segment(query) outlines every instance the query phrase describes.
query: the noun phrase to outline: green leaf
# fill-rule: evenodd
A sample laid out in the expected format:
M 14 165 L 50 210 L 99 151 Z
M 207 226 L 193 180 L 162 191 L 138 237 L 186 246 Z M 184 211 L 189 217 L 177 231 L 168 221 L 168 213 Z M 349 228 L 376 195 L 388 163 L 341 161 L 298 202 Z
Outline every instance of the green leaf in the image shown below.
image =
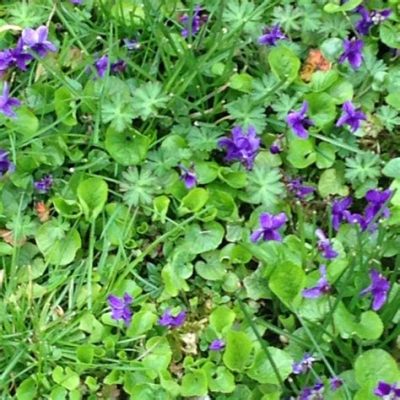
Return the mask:
M 90 178 L 83 181 L 79 184 L 77 191 L 78 198 L 85 216 L 89 221 L 94 221 L 102 211 L 107 200 L 108 192 L 108 186 L 106 182 L 101 178 L 93 177 L 95 178 Z
M 400 47 L 399 25 L 398 24 L 396 25 L 388 21 L 383 22 L 385 23 L 380 24 L 379 31 L 380 29 L 380 37 L 381 41 L 389 47 L 399 49 Z
M 335 157 L 336 150 L 337 150 L 335 146 L 329 143 L 321 142 L 317 147 L 317 152 L 316 163 L 317 167 L 321 169 L 325 169 L 330 167 L 334 164 L 336 156 Z
M 246 73 L 238 73 L 233 75 L 230 79 L 229 84 L 231 88 L 242 92 L 249 93 L 252 91 L 252 86 L 253 80 L 252 76 Z
M 166 219 L 166 217 L 169 207 L 170 203 L 170 199 L 167 196 L 164 195 L 154 198 L 153 203 L 155 213 L 153 215 L 153 220 L 159 220 L 162 222 L 160 223 L 165 223 Z
M 158 374 L 167 369 L 171 361 L 172 356 L 172 352 L 169 344 L 167 338 L 163 337 L 154 336 L 146 342 L 145 350 L 145 354 L 142 359 L 142 363 L 145 368 L 151 371 L 151 375 L 155 378 Z
M 57 116 L 61 121 L 65 125 L 69 126 L 73 126 L 77 124 L 76 115 L 76 106 L 74 97 L 72 93 L 65 87 L 61 87 L 55 91 L 54 96 L 54 101 L 55 111 Z
M 334 101 L 331 96 L 326 93 L 315 93 L 304 96 L 308 102 L 309 106 L 309 115 L 312 120 L 317 126 L 322 128 L 328 125 L 334 121 L 336 116 L 336 106 Z
M 210 315 L 209 319 L 211 328 L 212 327 L 218 332 L 222 333 L 230 329 L 234 321 L 236 316 L 235 312 L 228 307 L 224 305 L 215 308 Z
M 337 80 L 339 76 L 338 72 L 335 70 L 330 70 L 328 71 L 317 71 L 312 74 L 310 85 L 311 90 L 315 92 L 322 92 L 324 91 L 333 85 Z
M 295 168 L 302 169 L 307 167 L 315 162 L 317 155 L 315 151 L 313 141 L 310 139 L 304 139 L 292 138 L 289 143 L 289 149 L 287 159 Z
M 332 13 L 343 12 L 352 10 L 362 3 L 362 0 L 348 0 L 348 1 L 341 5 L 333 3 L 329 3 L 324 6 L 324 11 L 328 13 Z
M 182 379 L 182 389 L 181 394 L 186 397 L 193 396 L 203 396 L 207 394 L 207 378 L 206 373 L 202 370 L 199 370 L 191 372 L 185 374 Z
M 51 199 L 57 212 L 64 217 L 69 218 L 77 218 L 82 214 L 82 210 L 80 205 L 77 201 L 73 200 L 63 199 L 65 198 L 57 196 Z
M 219 366 L 215 368 L 212 363 L 208 363 L 212 365 L 206 370 L 208 382 L 209 387 L 211 391 L 215 392 L 226 393 L 230 393 L 234 391 L 235 387 L 235 377 L 227 368 L 223 366 Z M 206 367 L 207 365 L 203 366 Z
M 356 380 L 360 386 L 369 385 L 376 385 L 380 380 L 388 382 L 394 382 L 399 381 L 400 375 L 398 367 L 396 362 L 390 354 L 383 350 L 379 349 L 373 349 L 365 352 L 356 359 L 354 367 Z
M 208 262 L 200 261 L 196 262 L 195 269 L 196 273 L 204 279 L 212 281 L 217 281 L 223 279 L 226 273 L 226 267 L 217 259 L 215 258 L 211 261 L 206 261 Z
M 318 184 L 318 190 L 320 194 L 323 198 L 333 194 L 337 194 L 341 196 L 346 196 L 348 193 L 348 188 L 344 184 L 343 174 L 339 173 L 336 169 L 333 168 L 323 171 L 320 177 Z
M 264 384 L 279 384 L 279 380 L 272 365 L 266 355 L 264 350 L 261 348 L 255 353 L 254 362 L 248 370 L 247 375 L 258 382 Z M 282 381 L 286 380 L 292 372 L 293 359 L 283 350 L 273 347 L 268 347 L 268 350 L 274 362 Z
M 320 47 L 323 54 L 328 60 L 332 61 L 336 61 L 336 60 L 339 55 L 343 50 L 343 43 L 341 39 L 337 38 L 329 38 L 322 42 Z
M 237 331 L 229 331 L 226 337 L 226 347 L 223 356 L 223 361 L 226 366 L 230 369 L 234 371 L 242 372 L 246 367 L 249 361 L 251 353 L 253 346 L 251 341 L 246 333 Z
M 79 375 L 70 368 L 66 366 L 65 370 L 60 366 L 56 366 L 52 373 L 52 377 L 54 381 L 69 390 L 73 390 L 77 388 L 79 386 L 80 382 Z
M 271 293 L 267 285 L 267 280 L 263 268 L 259 268 L 251 274 L 244 278 L 243 283 L 246 289 L 247 296 L 253 300 L 266 299 L 271 299 Z
M 187 229 L 185 237 L 185 245 L 187 248 L 187 250 L 193 254 L 198 254 L 206 252 L 212 250 L 216 249 L 221 243 L 224 235 L 224 230 L 222 226 L 218 223 L 214 222 L 210 222 L 205 224 L 201 228 L 199 225 L 195 224 L 190 225 Z
M 161 83 L 157 82 L 148 82 L 143 84 L 135 91 L 133 101 L 133 111 L 139 115 L 142 119 L 146 120 L 152 116 L 157 116 L 157 111 L 161 108 L 165 108 L 169 98 L 161 92 L 163 91 Z
M 268 56 L 268 61 L 270 66 L 273 73 L 279 80 L 283 80 L 287 82 L 291 82 L 297 78 L 300 68 L 301 64 L 300 60 L 292 50 L 284 46 L 273 47 Z
M 400 157 L 396 157 L 398 158 L 391 159 L 385 166 L 382 171 L 382 173 L 386 176 L 393 178 L 400 178 Z
M 209 200 L 208 205 L 217 209 L 217 217 L 221 219 L 230 221 L 238 219 L 238 212 L 236 204 L 231 194 L 222 190 L 212 190 Z
M 305 286 L 306 276 L 301 266 L 286 261 L 285 263 L 278 265 L 274 270 L 269 279 L 269 286 L 273 293 L 289 308 L 297 305 L 301 297 L 300 295 Z
M 36 398 L 37 390 L 37 385 L 35 381 L 32 377 L 29 377 L 21 382 L 18 387 L 16 392 L 16 396 L 17 400 L 31 400 L 35 398 Z
M 399 111 L 400 111 L 400 99 L 397 92 L 390 92 L 385 98 L 386 103 L 394 108 Z
M 83 363 L 92 363 L 94 356 L 94 352 L 95 350 L 93 346 L 89 344 L 84 344 L 76 348 L 77 358 L 78 360 Z
M 16 109 L 16 113 L 17 117 L 12 119 L 7 120 L 6 126 L 15 131 L 22 134 L 26 138 L 30 138 L 34 136 L 37 132 L 39 128 L 39 121 L 37 117 L 25 106 L 21 106 Z
M 202 188 L 193 188 L 181 201 L 181 205 L 178 211 L 183 215 L 190 212 L 196 212 L 203 208 L 206 205 L 209 198 L 209 193 L 206 189 Z
M 141 310 L 133 315 L 132 321 L 128 330 L 127 329 L 126 335 L 130 337 L 134 337 L 139 336 L 149 331 L 153 327 L 157 320 L 157 315 L 150 311 L 145 310 Z
M 336 104 L 342 104 L 346 101 L 351 100 L 353 97 L 354 92 L 352 84 L 348 81 L 344 79 L 340 78 L 327 90 L 328 95 L 331 97 L 332 101 Z
M 66 265 L 72 262 L 75 258 L 76 252 L 81 246 L 81 239 L 77 229 L 69 229 L 69 224 L 58 225 L 56 221 L 50 221 L 40 226 L 36 234 L 36 242 L 39 249 L 44 255 L 48 263 L 59 265 Z
M 105 143 L 105 147 L 113 159 L 122 165 L 126 166 L 138 164 L 146 157 L 149 145 L 149 139 L 135 131 L 129 130 L 123 132 L 119 132 L 111 128 L 109 128 L 106 133 Z
M 245 172 L 241 171 L 235 171 L 228 167 L 220 167 L 218 171 L 218 176 L 222 181 L 226 183 L 230 186 L 236 189 L 238 189 L 246 186 L 247 180 L 247 176 Z

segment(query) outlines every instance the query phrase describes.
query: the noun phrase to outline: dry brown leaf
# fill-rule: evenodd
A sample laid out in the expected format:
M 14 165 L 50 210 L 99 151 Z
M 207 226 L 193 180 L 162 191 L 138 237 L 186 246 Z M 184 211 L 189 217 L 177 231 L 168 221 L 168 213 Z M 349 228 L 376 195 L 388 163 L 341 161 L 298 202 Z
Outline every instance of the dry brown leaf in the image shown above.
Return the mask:
M 313 73 L 316 71 L 327 71 L 331 69 L 332 64 L 323 56 L 322 52 L 318 49 L 310 49 L 308 56 L 303 66 L 301 73 L 301 78 L 305 81 L 310 81 Z
M 35 204 L 35 208 L 36 214 L 37 214 L 40 221 L 41 222 L 45 222 L 49 220 L 50 218 L 50 210 L 48 206 L 42 201 Z
M 12 231 L 11 231 L 7 229 L 0 229 L 0 236 L 4 241 L 5 242 L 13 246 L 14 246 L 17 244 L 19 246 L 23 245 L 26 241 L 26 238 L 23 238 L 16 243 L 14 239 Z

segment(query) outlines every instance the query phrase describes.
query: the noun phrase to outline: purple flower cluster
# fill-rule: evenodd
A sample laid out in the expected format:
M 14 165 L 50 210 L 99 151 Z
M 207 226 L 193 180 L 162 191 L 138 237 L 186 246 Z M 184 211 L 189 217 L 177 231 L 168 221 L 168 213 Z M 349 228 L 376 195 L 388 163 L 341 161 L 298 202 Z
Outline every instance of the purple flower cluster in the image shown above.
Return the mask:
M 183 182 L 186 188 L 190 189 L 196 186 L 197 184 L 197 178 L 195 172 L 193 168 L 187 168 L 182 165 L 179 165 L 180 171 L 181 169 L 181 174 L 180 178 Z
M 159 325 L 170 328 L 175 328 L 179 327 L 184 324 L 184 323 L 186 319 L 186 311 L 182 311 L 175 316 L 172 315 L 170 309 L 166 309 L 159 320 L 158 321 Z
M 333 248 L 329 239 L 325 236 L 324 232 L 320 229 L 316 229 L 315 233 L 319 240 L 318 241 L 318 248 L 321 253 L 322 253 L 323 257 L 329 260 L 336 258 L 338 254 Z
M 0 112 L 4 115 L 11 118 L 15 118 L 16 116 L 16 112 L 15 114 L 14 108 L 20 106 L 21 102 L 18 98 L 10 97 L 9 92 L 9 84 L 6 82 L 4 82 L 2 95 L 0 97 Z
M 131 323 L 132 317 L 132 312 L 130 308 L 130 304 L 132 303 L 133 299 L 127 292 L 121 298 L 114 295 L 109 295 L 107 300 L 109 305 L 111 309 L 111 316 L 114 320 L 118 321 L 120 320 L 124 321 L 125 325 L 127 326 Z
M 224 349 L 225 348 L 225 344 L 224 340 L 220 339 L 216 339 L 214 340 L 213 340 L 209 347 L 209 350 L 214 351 L 220 351 Z
M 353 69 L 357 69 L 361 66 L 363 58 L 362 52 L 363 50 L 364 44 L 362 40 L 353 38 L 352 40 L 344 39 L 343 44 L 343 52 L 339 59 L 339 63 L 343 63 L 347 60 Z
M 51 175 L 50 175 L 43 177 L 41 180 L 34 182 L 34 186 L 37 191 L 41 193 L 47 193 L 51 188 L 53 184 L 53 179 Z
M 335 230 L 338 230 L 342 222 L 348 222 L 352 224 L 359 224 L 362 231 L 368 230 L 372 231 L 376 229 L 376 225 L 372 222 L 380 215 L 384 218 L 388 218 L 390 215 L 390 211 L 386 205 L 393 193 L 390 189 L 385 190 L 373 189 L 367 192 L 365 198 L 368 202 L 363 215 L 358 213 L 352 213 L 348 210 L 352 203 L 352 199 L 349 197 L 339 200 L 334 200 L 332 208 L 332 225 Z
M 225 160 L 229 162 L 232 161 L 240 161 L 247 169 L 251 169 L 253 167 L 254 161 L 260 146 L 260 139 L 257 135 L 254 127 L 250 126 L 247 131 L 247 134 L 244 134 L 243 129 L 237 125 L 231 130 L 232 137 L 223 137 L 218 141 L 218 145 L 226 150 Z
M 357 22 L 355 26 L 357 32 L 361 35 L 368 35 L 370 30 L 373 25 L 376 25 L 386 20 L 390 16 L 392 12 L 390 9 L 386 9 L 378 11 L 376 10 L 370 11 L 362 5 L 360 5 L 354 10 L 359 14 L 361 18 Z
M 261 237 L 267 241 L 271 240 L 276 241 L 281 241 L 282 239 L 281 235 L 278 230 L 286 223 L 287 219 L 287 215 L 283 212 L 277 215 L 273 215 L 268 213 L 262 213 L 259 220 L 260 222 L 260 228 L 253 232 L 250 238 L 252 242 L 257 242 Z
M 100 79 L 104 77 L 106 73 L 108 68 L 110 68 L 110 72 L 114 74 L 121 73 L 125 72 L 126 66 L 126 62 L 123 60 L 118 60 L 114 63 L 110 63 L 108 55 L 103 55 L 103 56 L 97 59 L 94 64 L 95 70 L 96 68 L 97 75 Z
M 263 31 L 263 33 L 258 39 L 258 43 L 262 45 L 275 46 L 276 44 L 279 40 L 286 39 L 287 37 L 281 30 L 280 26 L 278 24 L 271 27 L 265 27 Z
M 298 400 L 324 400 L 324 384 L 320 381 L 315 384 L 315 385 L 311 387 L 307 387 L 303 389 L 298 398 Z
M 0 149 L 0 177 L 1 177 L 7 173 L 9 172 L 13 172 L 15 169 L 15 165 L 10 161 L 8 156 L 8 152 L 2 149 Z
M 371 269 L 369 273 L 371 281 L 371 284 L 359 293 L 363 296 L 369 293 L 371 293 L 373 299 L 372 308 L 374 311 L 378 311 L 384 305 L 387 300 L 388 291 L 390 290 L 390 284 L 388 280 L 381 274 L 375 269 Z
M 196 35 L 199 31 L 202 25 L 206 23 L 208 19 L 208 15 L 204 12 L 200 5 L 195 5 L 194 12 L 192 16 L 186 14 L 182 16 L 179 20 L 184 26 L 181 32 L 182 37 L 186 38 L 190 36 Z
M 309 371 L 312 367 L 313 362 L 317 360 L 310 354 L 309 353 L 305 353 L 302 359 L 298 362 L 294 362 L 292 368 L 292 369 L 293 374 L 300 375 L 298 374 L 303 374 Z
M 321 277 L 320 278 L 315 286 L 310 288 L 306 289 L 303 290 L 302 294 L 304 298 L 318 298 L 325 294 L 329 293 L 331 289 L 331 287 L 327 279 L 327 275 L 326 266 L 322 265 L 321 265 L 319 269 Z
M 386 382 L 380 380 L 375 388 L 373 393 L 377 396 L 384 399 L 389 399 L 393 400 L 400 399 L 400 384 L 396 383 L 394 384 L 390 384 Z

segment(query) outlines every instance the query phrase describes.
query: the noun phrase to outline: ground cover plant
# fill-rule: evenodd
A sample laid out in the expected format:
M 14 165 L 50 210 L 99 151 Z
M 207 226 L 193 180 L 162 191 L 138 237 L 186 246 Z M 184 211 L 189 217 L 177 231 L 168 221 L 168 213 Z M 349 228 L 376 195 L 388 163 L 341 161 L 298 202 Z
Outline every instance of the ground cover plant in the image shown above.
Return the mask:
M 164 0 L 12 0 L 0 4 L 0 73 L 2 84 L 0 99 L 0 399 L 160 399 L 266 400 L 287 399 L 400 399 L 399 339 L 400 185 L 399 127 L 400 123 L 400 1 L 216 0 L 192 1 Z

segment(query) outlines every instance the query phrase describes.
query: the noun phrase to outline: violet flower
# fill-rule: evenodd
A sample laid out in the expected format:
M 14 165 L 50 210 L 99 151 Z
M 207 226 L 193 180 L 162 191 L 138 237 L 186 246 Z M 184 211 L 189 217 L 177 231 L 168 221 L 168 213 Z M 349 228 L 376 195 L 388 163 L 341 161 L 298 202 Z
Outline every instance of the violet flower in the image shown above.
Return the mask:
M 287 222 L 287 218 L 286 214 L 282 212 L 276 215 L 274 215 L 267 213 L 262 213 L 259 218 L 260 226 L 262 226 L 251 234 L 250 238 L 252 242 L 257 242 L 261 237 L 267 241 L 271 240 L 276 241 L 282 241 L 282 237 L 278 230 Z
M 220 339 L 216 339 L 214 340 L 213 340 L 209 347 L 209 350 L 214 351 L 220 351 L 224 349 L 225 348 L 225 344 L 224 340 Z
M 264 28 L 263 33 L 258 39 L 258 43 L 262 45 L 275 46 L 278 40 L 286 39 L 287 37 L 281 30 L 280 26 L 277 24 L 271 27 L 266 27 Z
M 136 50 L 140 48 L 140 44 L 138 40 L 134 39 L 123 38 L 124 47 L 129 51 Z
M 269 149 L 270 153 L 274 155 L 278 154 L 282 152 L 282 149 L 280 141 L 276 140 L 270 145 Z
M 196 186 L 197 184 L 197 178 L 195 172 L 192 168 L 187 168 L 182 165 L 178 165 L 181 170 L 181 174 L 180 178 L 183 182 L 186 188 L 190 189 Z
M 373 392 L 376 396 L 383 398 L 385 400 L 396 399 L 400 399 L 400 386 L 398 383 L 392 384 L 383 381 L 379 381 Z
M 317 382 L 314 386 L 310 387 L 307 387 L 303 389 L 298 398 L 298 400 L 324 400 L 324 386 L 322 382 Z
M 363 296 L 369 293 L 371 293 L 373 299 L 372 310 L 377 311 L 384 305 L 387 300 L 388 291 L 390 290 L 390 284 L 388 280 L 381 274 L 375 269 L 371 269 L 369 273 L 371 281 L 371 285 L 361 291 L 360 295 Z
M 179 20 L 185 27 L 181 31 L 182 37 L 186 38 L 190 36 L 194 35 L 198 33 L 202 25 L 203 25 L 207 22 L 208 18 L 207 14 L 204 13 L 200 5 L 195 5 L 193 16 L 183 15 Z
M 70 0 L 71 3 L 75 5 L 81 5 L 83 2 L 83 0 Z
M 53 179 L 51 175 L 50 175 L 43 177 L 41 180 L 34 182 L 34 186 L 37 191 L 41 193 L 47 193 L 51 188 L 53 184 Z
M 109 59 L 107 55 L 103 55 L 103 56 L 96 60 L 95 64 L 95 68 L 97 72 L 97 74 L 99 78 L 103 78 L 106 72 L 109 65 Z
M 327 280 L 327 274 L 326 267 L 325 265 L 321 265 L 319 269 L 321 277 L 318 281 L 316 285 L 316 286 L 306 289 L 303 290 L 302 294 L 304 298 L 318 298 L 323 295 L 327 294 L 331 289 L 331 287 L 328 281 Z
M 28 48 L 32 51 L 36 53 L 41 57 L 45 57 L 48 52 L 53 52 L 58 51 L 56 47 L 53 43 L 48 40 L 48 30 L 47 26 L 41 26 L 35 30 L 30 28 L 24 29 L 21 34 L 20 43 L 22 43 L 23 49 Z
M 297 375 L 305 373 L 309 371 L 312 367 L 313 362 L 317 360 L 310 354 L 309 353 L 305 353 L 302 359 L 298 362 L 294 362 L 292 366 L 292 372 Z
M 361 121 L 366 121 L 366 115 L 362 112 L 360 108 L 356 109 L 351 101 L 346 101 L 342 107 L 343 112 L 336 124 L 337 127 L 341 126 L 345 124 L 349 125 L 351 129 L 351 132 L 355 132 L 359 129 Z
M 287 186 L 290 192 L 296 197 L 301 200 L 302 200 L 315 191 L 315 187 L 309 186 L 302 184 L 302 182 L 300 178 L 294 178 L 296 179 L 291 179 L 287 184 Z
M 353 69 L 357 69 L 361 66 L 363 58 L 362 52 L 364 44 L 362 40 L 356 39 L 349 40 L 344 38 L 343 45 L 344 50 L 339 59 L 339 63 L 344 63 L 347 59 Z
M 245 135 L 241 127 L 237 126 L 231 130 L 232 137 L 223 137 L 218 141 L 218 145 L 226 150 L 225 161 L 240 161 L 247 169 L 251 169 L 260 146 L 260 138 L 256 134 L 256 129 L 250 125 Z
M 130 325 L 132 318 L 132 312 L 130 308 L 130 304 L 132 303 L 133 299 L 127 292 L 121 298 L 114 295 L 109 295 L 107 300 L 108 304 L 111 308 L 111 316 L 115 321 L 123 320 L 126 326 Z
M 341 378 L 337 377 L 334 377 L 330 379 L 330 386 L 332 391 L 335 391 L 340 388 L 343 384 L 343 380 Z
M 16 47 L 8 50 L 10 55 L 10 57 L 12 64 L 22 71 L 26 71 L 27 67 L 27 64 L 33 59 L 32 55 L 28 54 L 24 49 L 24 45 L 20 39 Z
M 350 211 L 348 211 L 348 209 L 352 204 L 352 199 L 351 197 L 347 197 L 342 199 L 334 201 L 332 207 L 332 227 L 337 231 L 339 230 L 340 224 L 344 221 L 348 221 L 351 215 Z
M 0 97 L 0 113 L 1 113 L 11 118 L 15 118 L 16 114 L 13 108 L 16 107 L 20 106 L 21 102 L 19 99 L 15 98 L 9 96 L 9 84 L 6 82 L 4 82 L 3 91 L 1 96 Z
M 295 135 L 303 139 L 307 139 L 309 134 L 307 130 L 310 126 L 314 125 L 313 121 L 309 119 L 306 115 L 308 110 L 308 102 L 304 101 L 299 111 L 293 111 L 288 114 L 286 118 L 287 123 Z
M 384 190 L 372 189 L 367 192 L 365 197 L 368 202 L 367 206 L 365 210 L 365 222 L 368 226 L 372 222 L 379 213 L 381 213 L 382 217 L 387 218 L 390 216 L 390 211 L 385 205 L 389 200 L 392 195 L 392 191 L 390 189 Z
M 379 11 L 375 10 L 370 12 L 362 5 L 360 5 L 354 10 L 359 14 L 361 18 L 357 22 L 355 26 L 357 32 L 361 35 L 368 35 L 369 32 L 372 26 L 380 23 L 386 20 L 390 16 L 392 11 L 390 9 L 386 9 Z
M 10 161 L 8 156 L 8 152 L 2 149 L 0 149 L 0 177 L 9 172 L 13 172 L 15 169 L 15 165 Z
M 0 77 L 4 76 L 4 75 L 11 66 L 12 66 L 13 62 L 11 55 L 11 51 L 9 49 L 5 49 L 7 50 L 0 51 Z
M 120 59 L 115 62 L 111 64 L 110 70 L 112 74 L 123 73 L 126 69 L 126 67 L 127 65 L 125 61 L 121 59 Z
M 186 311 L 182 311 L 175 316 L 171 315 L 170 309 L 166 309 L 159 320 L 158 321 L 159 325 L 164 326 L 170 328 L 174 328 L 179 327 L 184 324 L 184 323 L 186 319 Z
M 338 254 L 333 248 L 329 239 L 325 236 L 324 232 L 320 229 L 316 229 L 315 233 L 319 240 L 318 241 L 318 248 L 320 252 L 322 252 L 323 257 L 329 260 L 336 258 Z

